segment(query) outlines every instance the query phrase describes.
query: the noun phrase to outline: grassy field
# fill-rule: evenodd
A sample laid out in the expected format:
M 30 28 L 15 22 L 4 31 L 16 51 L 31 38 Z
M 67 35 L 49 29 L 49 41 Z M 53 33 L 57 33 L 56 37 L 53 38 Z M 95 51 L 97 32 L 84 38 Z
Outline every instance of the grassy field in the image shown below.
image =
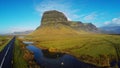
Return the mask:
M 65 52 L 74 56 L 85 62 L 90 63 L 91 63 L 101 66 L 109 66 L 109 62 L 114 59 L 115 60 L 117 60 L 120 56 L 119 57 L 120 52 L 119 54 L 120 46 L 120 36 L 118 35 L 110 35 L 94 34 L 83 34 L 79 35 L 48 35 L 32 36 L 27 36 L 25 39 L 25 40 L 34 41 L 36 46 L 42 48 L 46 48 L 48 49 L 53 48 L 58 51 L 63 52 Z M 116 49 L 117 47 L 117 51 Z
M 11 37 L 4 36 L 0 36 L 0 52 L 3 48 L 4 50 L 4 48 L 11 39 Z
M 21 41 L 18 39 L 16 39 L 14 49 L 13 62 L 13 68 L 40 68 L 37 64 L 34 59 L 34 57 L 33 53 L 29 51 L 26 49 L 26 45 L 23 44 L 22 41 Z
M 14 49 L 14 53 L 13 64 L 14 62 L 13 68 L 28 68 L 28 66 L 26 65 L 28 65 L 24 58 L 23 59 L 24 53 L 25 52 L 21 49 L 20 44 L 18 40 L 16 40 L 15 43 Z

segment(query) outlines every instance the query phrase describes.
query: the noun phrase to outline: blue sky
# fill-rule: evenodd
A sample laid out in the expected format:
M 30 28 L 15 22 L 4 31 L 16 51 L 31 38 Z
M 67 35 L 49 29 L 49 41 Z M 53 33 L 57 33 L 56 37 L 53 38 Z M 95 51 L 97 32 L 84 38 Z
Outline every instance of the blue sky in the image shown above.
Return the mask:
M 7 33 L 17 31 L 23 31 L 36 29 L 40 24 L 41 17 L 44 11 L 51 10 L 58 10 L 62 12 L 67 16 L 69 20 L 77 21 L 81 21 L 85 23 L 90 22 L 91 22 L 97 26 L 98 27 L 99 27 L 107 25 L 120 25 L 120 0 L 0 0 L 0 33 Z

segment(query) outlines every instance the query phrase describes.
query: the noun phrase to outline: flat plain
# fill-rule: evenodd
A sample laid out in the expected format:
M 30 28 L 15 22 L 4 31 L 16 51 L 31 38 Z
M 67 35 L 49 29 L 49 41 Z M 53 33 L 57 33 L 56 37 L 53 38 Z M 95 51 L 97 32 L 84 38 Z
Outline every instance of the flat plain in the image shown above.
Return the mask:
M 74 56 L 80 60 L 85 62 L 94 64 L 100 66 L 109 66 L 109 63 L 114 60 L 118 61 L 117 60 L 120 58 L 119 54 L 120 56 L 120 35 L 114 35 L 98 34 L 82 34 L 78 35 L 45 35 L 33 36 L 29 36 L 25 37 L 25 39 L 23 40 L 33 41 L 35 46 L 36 46 L 43 49 L 48 49 L 48 50 L 57 52 L 57 51 L 66 53 Z

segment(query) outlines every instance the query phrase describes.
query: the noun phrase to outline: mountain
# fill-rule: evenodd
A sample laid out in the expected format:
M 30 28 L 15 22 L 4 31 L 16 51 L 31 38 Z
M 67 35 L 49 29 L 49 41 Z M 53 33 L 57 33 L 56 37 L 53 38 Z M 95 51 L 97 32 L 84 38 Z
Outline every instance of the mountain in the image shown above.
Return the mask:
M 74 34 L 89 33 L 98 33 L 99 31 L 99 30 L 96 26 L 91 23 L 83 23 L 79 21 L 68 21 L 67 17 L 61 12 L 54 10 L 50 10 L 52 11 L 46 11 L 44 12 L 41 20 L 41 24 L 36 30 L 31 33 L 31 35 L 48 35 L 53 34 L 51 35 L 56 34 Z
M 114 26 L 116 25 L 112 26 L 113 25 L 109 26 L 100 27 L 100 29 L 106 31 L 106 33 L 111 34 L 120 34 L 120 26 Z
M 52 11 L 48 11 L 44 12 L 43 17 L 42 15 L 41 26 L 46 25 L 55 25 L 60 22 L 64 22 L 68 21 L 66 16 L 61 12 L 54 10 Z
M 15 32 L 11 33 L 14 35 L 23 35 L 28 34 L 33 32 L 33 30 L 27 30 L 27 31 Z
M 33 35 L 51 35 L 66 34 L 77 34 L 77 31 L 76 31 L 70 27 L 66 25 L 68 20 L 67 21 L 67 17 L 61 12 L 54 10 L 50 11 L 48 11 L 44 12 L 43 17 L 42 15 L 41 25 L 34 31 L 32 31 L 34 32 L 30 34 Z
M 94 25 L 91 23 L 83 23 L 79 21 L 75 22 L 76 21 L 70 21 L 69 24 L 69 26 L 78 31 L 82 31 L 91 32 L 97 33 L 98 32 L 99 33 L 100 32 L 98 28 Z

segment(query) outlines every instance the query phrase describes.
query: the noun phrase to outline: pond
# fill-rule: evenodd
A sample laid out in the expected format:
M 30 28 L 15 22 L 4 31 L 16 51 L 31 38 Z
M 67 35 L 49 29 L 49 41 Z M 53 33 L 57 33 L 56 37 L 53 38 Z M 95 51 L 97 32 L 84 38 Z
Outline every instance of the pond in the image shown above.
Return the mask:
M 26 46 L 26 48 L 34 53 L 35 60 L 41 67 L 42 68 L 100 68 L 93 65 L 85 63 L 80 61 L 74 57 L 70 55 L 61 53 L 55 53 L 54 55 L 52 54 L 54 57 L 50 56 L 52 55 L 48 53 L 50 52 L 42 50 L 41 49 L 36 47 L 33 45 L 32 45 L 31 41 L 30 43 L 26 42 L 28 43 L 25 42 L 23 42 L 29 46 Z M 46 53 L 49 55 L 44 54 Z

